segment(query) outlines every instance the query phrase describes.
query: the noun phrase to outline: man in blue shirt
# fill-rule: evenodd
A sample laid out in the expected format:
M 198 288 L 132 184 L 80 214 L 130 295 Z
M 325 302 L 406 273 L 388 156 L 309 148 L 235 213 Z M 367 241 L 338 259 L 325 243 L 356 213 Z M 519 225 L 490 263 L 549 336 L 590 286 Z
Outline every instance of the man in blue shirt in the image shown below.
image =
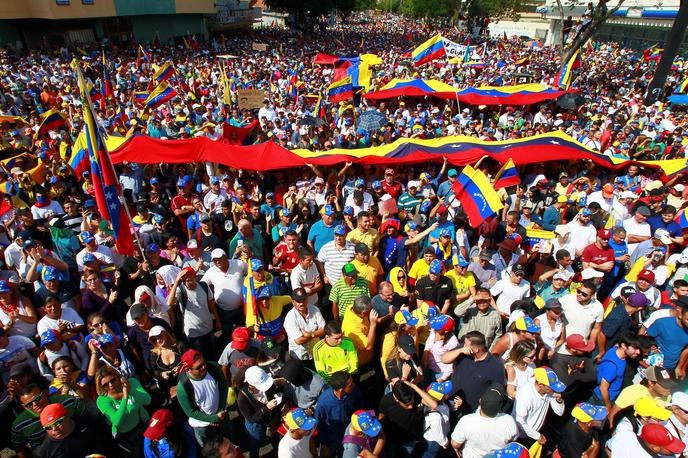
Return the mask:
M 663 367 L 667 369 L 676 369 L 677 376 L 684 374 L 685 369 L 677 367 L 682 352 L 688 345 L 688 297 L 679 297 L 674 303 L 679 307 L 671 311 L 669 315 L 656 319 L 646 330 L 647 334 L 655 338 L 659 346 L 660 351 L 664 354 L 664 362 Z
M 447 180 L 439 184 L 437 192 L 437 196 L 445 198 L 445 202 L 449 203 L 450 197 L 454 194 L 452 188 L 453 183 L 457 180 L 458 173 L 456 169 L 450 169 L 447 173 Z
M 598 366 L 597 379 L 597 386 L 594 391 L 594 401 L 601 405 L 605 405 L 610 412 L 613 406 L 613 402 L 621 391 L 626 367 L 627 359 L 636 359 L 640 354 L 640 342 L 638 337 L 633 331 L 627 331 L 621 337 L 618 344 L 607 351 L 602 358 Z
M 328 458 L 336 455 L 341 447 L 344 434 L 354 412 L 362 407 L 362 394 L 354 383 L 350 374 L 344 371 L 337 371 L 330 378 L 330 387 L 324 390 L 318 398 L 314 415 L 318 422 L 318 432 L 321 444 L 320 456 Z
M 267 216 L 274 217 L 275 213 L 274 211 L 283 207 L 276 203 L 275 194 L 272 192 L 268 192 L 265 196 L 266 203 L 262 204 L 260 210 L 261 214 L 267 217 Z
M 315 253 L 318 253 L 323 245 L 334 240 L 334 229 L 336 225 L 334 222 L 334 208 L 330 205 L 325 205 L 321 211 L 321 220 L 312 225 L 308 234 L 308 245 L 312 248 Z
M 675 222 L 676 212 L 676 208 L 670 205 L 666 205 L 659 214 L 655 214 L 647 219 L 648 224 L 650 224 L 652 233 L 654 235 L 657 229 L 665 229 L 668 233 L 672 243 L 681 246 L 683 242 L 683 231 L 679 223 Z
M 565 206 L 568 201 L 567 197 L 564 195 L 560 195 L 554 203 L 544 211 L 542 219 L 543 221 L 541 226 L 543 230 L 553 231 L 556 227 L 558 225 L 562 223 L 561 209 Z

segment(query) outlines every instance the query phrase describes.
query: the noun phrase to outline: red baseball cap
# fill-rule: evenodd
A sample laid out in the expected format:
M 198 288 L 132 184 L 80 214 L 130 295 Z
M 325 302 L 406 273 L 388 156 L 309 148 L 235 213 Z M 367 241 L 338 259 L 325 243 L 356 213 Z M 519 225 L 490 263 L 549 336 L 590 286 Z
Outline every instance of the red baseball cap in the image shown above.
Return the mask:
M 647 269 L 642 269 L 638 274 L 637 279 L 640 280 L 644 280 L 650 283 L 654 283 L 655 281 L 655 274 L 651 271 Z
M 579 334 L 570 334 L 566 339 L 566 346 L 573 349 L 585 352 L 591 352 L 595 347 L 595 342 L 586 338 Z
M 611 231 L 608 229 L 599 229 L 597 233 L 597 237 L 598 237 L 605 240 L 609 240 L 611 237 Z
M 675 454 L 681 454 L 685 448 L 685 444 L 680 440 L 672 435 L 663 425 L 654 423 L 648 423 L 643 426 L 641 430 L 640 437 L 649 444 L 664 448 Z
M 174 415 L 169 409 L 160 409 L 155 412 L 151 418 L 148 426 L 143 435 L 149 439 L 158 441 L 163 438 L 167 429 L 174 421 Z
M 244 327 L 236 327 L 232 333 L 231 347 L 239 351 L 244 351 L 249 346 L 250 334 L 248 328 Z
M 194 349 L 189 349 L 182 355 L 181 360 L 181 370 L 184 372 L 188 371 L 196 360 L 200 357 L 202 357 L 201 353 Z
M 63 417 L 68 416 L 68 412 L 65 408 L 61 403 L 54 403 L 46 406 L 42 411 L 40 415 L 40 421 L 42 426 L 46 426 L 51 424 Z

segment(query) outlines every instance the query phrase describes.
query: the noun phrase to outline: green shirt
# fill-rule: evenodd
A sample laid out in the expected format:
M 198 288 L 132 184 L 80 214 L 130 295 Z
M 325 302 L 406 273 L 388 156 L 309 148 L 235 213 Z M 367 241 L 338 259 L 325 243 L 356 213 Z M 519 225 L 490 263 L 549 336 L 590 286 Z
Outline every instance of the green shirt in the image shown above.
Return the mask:
M 39 416 L 32 411 L 28 410 L 23 410 L 16 418 L 12 424 L 11 435 L 11 440 L 14 450 L 19 447 L 28 445 L 34 450 L 41 445 L 45 436 L 45 432 L 41 426 Z M 48 404 L 61 403 L 71 415 L 79 415 L 83 414 L 85 407 L 79 398 L 67 395 L 59 395 L 56 394 L 48 396 Z
M 341 319 L 348 308 L 353 305 L 355 299 L 361 296 L 370 297 L 368 282 L 361 276 L 357 277 L 356 282 L 352 287 L 345 283 L 345 279 L 343 275 L 332 287 L 329 298 L 330 301 L 337 303 L 339 319 Z
M 421 202 L 418 197 L 412 196 L 407 192 L 401 194 L 398 200 L 398 208 L 407 212 L 415 212 L 417 208 Z
M 116 400 L 108 396 L 98 396 L 96 403 L 99 410 L 108 420 L 112 427 L 112 431 L 113 435 L 130 432 L 142 422 L 147 422 L 149 418 L 149 414 L 144 407 L 151 403 L 151 398 L 136 378 L 129 378 L 130 387 L 128 397 L 120 400 Z
M 348 338 L 344 337 L 339 345 L 333 347 L 327 344 L 324 339 L 317 342 L 313 348 L 313 354 L 315 369 L 326 381 L 329 381 L 329 377 L 334 373 L 342 370 L 351 373 L 357 372 L 358 364 L 358 356 L 357 351 L 352 341 Z

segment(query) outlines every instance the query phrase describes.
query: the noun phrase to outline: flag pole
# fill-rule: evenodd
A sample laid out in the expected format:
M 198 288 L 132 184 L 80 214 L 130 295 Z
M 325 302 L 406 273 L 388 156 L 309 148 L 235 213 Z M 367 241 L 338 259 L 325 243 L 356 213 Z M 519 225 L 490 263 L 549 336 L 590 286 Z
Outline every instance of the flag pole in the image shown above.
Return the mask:
M 93 117 L 93 121 L 97 124 L 97 115 L 94 111 L 90 95 L 83 85 L 84 80 L 79 66 L 77 62 L 76 68 L 80 90 L 83 92 L 84 98 Z M 134 227 L 133 222 L 126 199 L 120 191 L 118 198 L 123 207 L 127 216 L 130 229 Z M 146 263 L 146 258 L 138 232 L 134 229 L 133 234 L 138 246 L 140 254 L 142 255 L 142 261 Z M 114 165 L 110 159 L 109 163 L 114 176 L 118 176 L 115 170 Z M 102 141 L 106 154 L 110 155 L 106 142 Z M 96 130 L 96 135 L 102 135 Z M 86 124 L 84 124 L 84 129 L 86 129 Z

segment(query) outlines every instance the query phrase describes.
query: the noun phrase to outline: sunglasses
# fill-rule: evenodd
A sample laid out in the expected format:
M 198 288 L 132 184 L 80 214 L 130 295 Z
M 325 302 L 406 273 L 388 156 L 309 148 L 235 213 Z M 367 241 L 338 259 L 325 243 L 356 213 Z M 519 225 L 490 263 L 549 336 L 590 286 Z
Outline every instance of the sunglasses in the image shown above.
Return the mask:
M 190 367 L 189 371 L 198 371 L 202 369 L 206 366 L 205 362 L 194 367 Z
M 111 378 L 109 379 L 101 380 L 101 386 L 106 387 L 114 385 L 117 381 L 117 379 L 115 378 Z
M 24 408 L 28 408 L 39 403 L 43 400 L 44 396 L 44 392 L 43 394 L 42 392 L 29 401 L 23 404 Z
M 62 425 L 64 421 L 64 417 L 61 417 L 50 424 L 43 427 L 44 430 L 48 431 L 60 428 Z
M 590 297 L 591 294 L 585 292 L 579 289 L 577 290 L 577 294 L 585 298 Z
M 92 328 L 94 328 L 102 326 L 105 323 L 102 321 L 100 322 L 93 322 L 91 325 Z

